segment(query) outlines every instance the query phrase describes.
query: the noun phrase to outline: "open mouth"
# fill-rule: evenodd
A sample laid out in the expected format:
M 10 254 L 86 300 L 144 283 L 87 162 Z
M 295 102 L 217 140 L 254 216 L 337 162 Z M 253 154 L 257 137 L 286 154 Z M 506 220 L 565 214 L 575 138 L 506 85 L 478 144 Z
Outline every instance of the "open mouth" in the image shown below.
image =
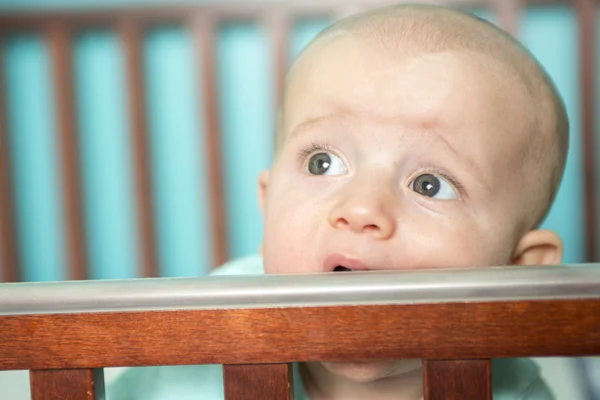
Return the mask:
M 323 263 L 323 270 L 333 272 L 345 272 L 360 271 L 369 270 L 365 262 L 357 258 L 353 258 L 347 257 L 339 253 L 334 253 L 326 257 Z

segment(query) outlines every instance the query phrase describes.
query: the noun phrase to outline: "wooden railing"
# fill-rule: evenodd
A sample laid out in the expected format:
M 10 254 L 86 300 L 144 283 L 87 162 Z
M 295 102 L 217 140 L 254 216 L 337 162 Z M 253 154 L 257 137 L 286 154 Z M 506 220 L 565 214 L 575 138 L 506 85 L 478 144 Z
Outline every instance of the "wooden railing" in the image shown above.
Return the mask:
M 99 399 L 103 388 L 102 367 L 164 365 L 223 364 L 226 399 L 291 399 L 292 387 L 291 362 L 423 358 L 424 396 L 426 400 L 491 399 L 491 359 L 504 357 L 579 356 L 600 355 L 600 265 L 581 265 L 570 267 L 512 267 L 460 270 L 357 272 L 286 276 L 215 276 L 193 279 L 150 279 L 115 281 L 82 281 L 47 283 L 16 283 L 0 285 L 0 370 L 29 369 L 33 400 L 76 399 Z
M 403 2 L 398 0 L 349 0 L 311 1 L 251 2 L 165 7 L 119 8 L 106 10 L 34 13 L 0 13 L 0 45 L 5 35 L 17 32 L 37 32 L 45 38 L 51 56 L 59 151 L 66 245 L 68 279 L 89 279 L 89 267 L 83 199 L 78 150 L 77 116 L 75 112 L 72 58 L 73 35 L 82 30 L 103 27 L 115 30 L 120 40 L 126 66 L 128 105 L 131 116 L 132 168 L 135 178 L 140 250 L 140 277 L 160 276 L 157 253 L 157 241 L 152 182 L 146 110 L 146 91 L 144 86 L 141 43 L 148 28 L 160 24 L 175 23 L 190 29 L 201 66 L 202 75 L 198 80 L 204 106 L 198 113 L 204 116 L 205 164 L 201 167 L 208 172 L 210 203 L 212 250 L 214 265 L 219 265 L 229 258 L 226 207 L 221 160 L 220 128 L 221 112 L 219 108 L 215 47 L 215 33 L 220 23 L 236 19 L 253 20 L 264 26 L 269 38 L 274 74 L 275 98 L 280 98 L 290 57 L 288 45 L 294 20 L 309 17 L 327 17 L 334 19 L 365 8 Z M 585 221 L 593 221 L 586 225 L 587 261 L 596 261 L 596 198 L 595 131 L 596 27 L 595 10 L 599 0 L 578 0 L 571 2 L 577 11 L 579 23 L 581 108 L 583 148 Z M 0 52 L 0 258 L 0 279 L 7 282 L 22 281 L 22 257 L 19 252 L 14 190 L 8 129 L 2 75 L 2 52 Z M 474 7 L 488 8 L 495 14 L 500 25 L 518 37 L 519 15 L 524 7 L 567 2 L 552 0 L 433 0 L 426 3 L 437 3 L 461 8 Z

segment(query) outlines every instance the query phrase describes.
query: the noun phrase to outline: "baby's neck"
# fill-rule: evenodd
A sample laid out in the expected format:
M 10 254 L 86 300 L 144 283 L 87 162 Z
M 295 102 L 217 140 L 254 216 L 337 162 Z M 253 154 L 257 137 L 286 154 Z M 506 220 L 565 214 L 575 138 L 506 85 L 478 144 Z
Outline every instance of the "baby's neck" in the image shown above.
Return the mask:
M 385 400 L 389 399 L 398 400 L 421 400 L 423 396 L 422 368 L 417 369 L 404 374 L 366 383 L 355 382 L 331 373 L 320 363 L 302 363 L 299 368 L 306 392 L 311 400 L 349 400 L 378 399 Z

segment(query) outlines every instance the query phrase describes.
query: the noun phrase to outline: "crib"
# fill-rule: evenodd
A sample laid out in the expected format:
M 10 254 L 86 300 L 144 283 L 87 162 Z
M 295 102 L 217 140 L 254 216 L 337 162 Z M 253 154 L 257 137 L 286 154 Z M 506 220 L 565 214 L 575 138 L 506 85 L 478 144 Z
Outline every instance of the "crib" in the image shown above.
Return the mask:
M 34 31 L 43 34 L 51 56 L 64 209 L 68 281 L 45 283 L 13 283 L 0 287 L 0 370 L 29 369 L 33 399 L 103 399 L 102 367 L 204 364 L 223 364 L 226 399 L 292 399 L 291 362 L 420 358 L 424 360 L 424 399 L 491 399 L 491 358 L 560 356 L 571 357 L 600 355 L 600 271 L 595 265 L 456 271 L 457 280 L 452 283 L 439 271 L 370 273 L 359 281 L 354 274 L 314 277 L 160 278 L 149 147 L 146 89 L 140 73 L 142 68 L 141 45 L 145 30 L 158 24 L 172 23 L 189 28 L 203 67 L 199 88 L 204 98 L 205 160 L 209 187 L 213 265 L 220 265 L 229 258 L 226 201 L 223 185 L 222 150 L 214 40 L 216 28 L 225 21 L 256 19 L 268 32 L 274 75 L 274 97 L 279 100 L 289 59 L 289 32 L 294 20 L 304 17 L 343 17 L 359 10 L 392 3 L 384 0 L 350 2 L 297 2 L 188 5 L 61 12 L 0 14 L 0 40 L 10 32 Z M 95 27 L 110 27 L 119 35 L 126 62 L 128 103 L 131 114 L 132 153 L 140 253 L 140 275 L 148 280 L 90 281 L 89 254 L 84 216 L 72 63 L 72 38 L 76 31 Z M 584 193 L 586 260 L 597 262 L 597 183 L 595 157 L 596 13 L 598 1 L 580 0 L 571 2 L 577 13 L 579 34 L 581 128 Z M 22 255 L 19 251 L 14 188 L 5 99 L 2 94 L 0 101 L 0 273 L 3 282 L 22 282 Z M 451 0 L 439 2 L 461 8 L 480 6 L 492 9 L 503 29 L 519 35 L 519 14 L 525 6 L 561 3 L 549 0 Z M 0 80 L 0 93 L 4 93 L 4 80 Z
M 0 292 L 0 369 L 29 369 L 33 400 L 102 399 L 104 390 L 102 367 L 117 366 L 223 364 L 225 399 L 293 399 L 292 362 L 423 358 L 424 400 L 492 399 L 490 358 L 542 356 L 577 356 L 600 355 L 600 271 L 594 264 L 574 267 L 489 268 L 451 271 L 373 272 L 288 276 L 215 276 L 200 278 L 163 278 L 117 281 L 82 281 L 10 284 Z

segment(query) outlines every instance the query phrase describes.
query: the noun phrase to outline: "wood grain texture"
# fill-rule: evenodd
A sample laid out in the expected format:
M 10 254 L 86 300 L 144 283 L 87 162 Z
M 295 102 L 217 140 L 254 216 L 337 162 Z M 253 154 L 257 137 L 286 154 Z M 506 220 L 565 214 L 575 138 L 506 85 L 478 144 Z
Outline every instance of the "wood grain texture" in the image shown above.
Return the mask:
M 234 365 L 223 365 L 223 371 L 225 395 L 225 400 L 252 400 L 256 399 L 273 400 L 288 400 L 293 399 L 293 390 L 292 363 L 283 363 L 281 364 L 256 364 Z
M 238 20 L 258 17 L 267 9 L 273 10 L 278 8 L 290 11 L 296 18 L 323 17 L 333 14 L 342 7 L 364 6 L 375 7 L 401 3 L 414 3 L 414 0 L 350 0 L 335 0 L 331 1 L 311 0 L 300 1 L 288 0 L 275 3 L 266 1 L 226 3 L 187 6 L 181 5 L 166 7 L 119 7 L 114 9 L 85 11 L 64 11 L 20 13 L 0 13 L 0 32 L 37 29 L 44 26 L 48 21 L 59 20 L 68 23 L 70 27 L 87 28 L 100 27 L 114 25 L 123 18 L 135 17 L 141 22 L 151 24 L 158 24 L 183 23 L 188 20 L 189 16 L 197 13 L 201 14 L 210 13 L 221 20 Z M 489 0 L 446 0 L 439 2 L 448 6 L 461 8 L 489 6 Z M 566 4 L 566 0 L 523 0 L 525 4 Z
M 216 64 L 215 36 L 218 22 L 211 14 L 201 14 L 193 16 L 191 28 L 202 74 L 199 80 L 203 101 L 203 110 L 198 111 L 204 115 L 204 154 L 205 161 L 202 173 L 208 170 L 208 178 L 210 198 L 209 205 L 209 213 L 211 224 L 211 233 L 213 266 L 220 266 L 229 259 L 228 249 L 227 218 L 226 212 L 227 208 L 223 175 L 219 99 L 217 87 L 218 78 Z
M 249 309 L 197 310 L 7 316 L 0 316 L 0 369 L 92 368 L 105 366 L 154 365 L 283 363 L 293 361 L 421 358 L 428 359 L 474 359 L 507 357 L 600 355 L 600 299 L 584 300 L 554 300 L 462 303 Z
M 581 96 L 582 146 L 583 158 L 582 156 L 584 174 L 583 181 L 585 222 L 586 262 L 598 262 L 598 246 L 597 228 L 599 221 L 597 211 L 598 202 L 597 195 L 597 169 L 596 155 L 597 151 L 596 140 L 596 84 L 597 74 L 596 57 L 597 45 L 596 41 L 597 19 L 597 2 L 595 5 L 593 0 L 576 0 L 575 4 L 579 25 L 579 39 L 580 69 L 579 75 Z
M 68 270 L 67 279 L 74 280 L 85 279 L 89 277 L 87 253 L 86 233 L 84 223 L 84 209 L 82 197 L 79 139 L 77 133 L 76 108 L 74 95 L 72 57 L 71 59 L 72 47 L 71 32 L 65 25 L 54 21 L 46 30 L 46 37 L 48 42 L 52 63 L 52 77 L 56 112 L 57 134 L 57 140 L 60 150 L 59 154 L 61 177 L 63 192 L 63 213 L 65 220 L 66 252 L 68 263 Z
M 17 238 L 19 237 L 17 229 L 16 213 L 13 180 L 12 158 L 10 148 L 10 135 L 8 130 L 7 111 L 4 65 L 4 40 L 0 37 L 0 270 L 0 282 L 19 282 L 21 268 Z
M 137 215 L 140 255 L 140 277 L 157 277 L 159 269 L 157 253 L 156 232 L 154 213 L 154 197 L 152 186 L 151 166 L 146 109 L 146 93 L 144 83 L 144 68 L 142 58 L 142 31 L 140 25 L 133 19 L 123 19 L 119 25 L 119 34 L 124 52 L 126 65 L 127 83 L 133 151 L 133 159 L 136 190 Z
M 100 368 L 95 370 L 89 369 L 67 369 L 63 370 L 34 370 L 30 371 L 31 400 L 104 400 L 104 383 L 103 372 Z
M 491 360 L 483 360 L 425 360 L 423 363 L 423 386 L 424 400 L 492 400 L 491 367 Z

